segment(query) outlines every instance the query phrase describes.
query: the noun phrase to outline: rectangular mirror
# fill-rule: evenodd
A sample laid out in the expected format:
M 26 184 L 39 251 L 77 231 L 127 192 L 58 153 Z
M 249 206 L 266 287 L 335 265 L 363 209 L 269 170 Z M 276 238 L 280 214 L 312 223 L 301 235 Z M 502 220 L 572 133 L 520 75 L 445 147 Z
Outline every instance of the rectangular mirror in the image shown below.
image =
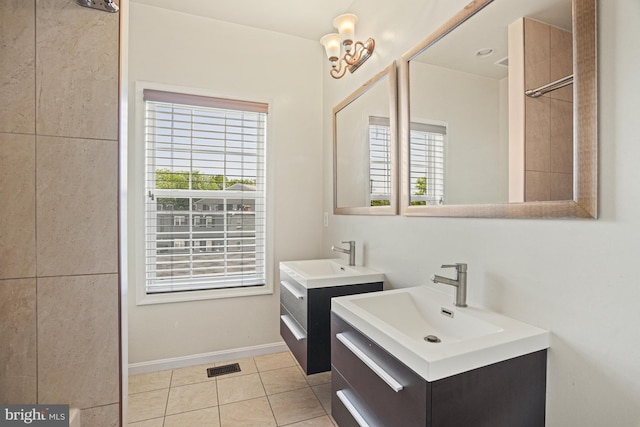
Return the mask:
M 334 214 L 396 215 L 398 211 L 397 196 L 397 89 L 396 66 L 394 62 L 355 91 L 333 109 L 334 201 Z
M 472 2 L 449 21 L 404 55 L 401 62 L 401 146 L 402 150 L 401 203 L 403 215 L 491 217 L 574 217 L 595 218 L 597 214 L 597 174 L 596 25 L 595 0 L 478 0 Z

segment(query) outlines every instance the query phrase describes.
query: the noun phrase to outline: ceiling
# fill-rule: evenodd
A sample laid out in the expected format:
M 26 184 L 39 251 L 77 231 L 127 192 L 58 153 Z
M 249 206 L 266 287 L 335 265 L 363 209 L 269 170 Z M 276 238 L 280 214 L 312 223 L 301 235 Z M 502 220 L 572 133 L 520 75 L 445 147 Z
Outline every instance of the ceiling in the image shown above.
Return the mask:
M 508 45 L 507 34 L 509 25 L 520 17 L 525 17 L 541 21 L 570 31 L 572 26 L 572 7 L 571 0 L 496 0 L 455 30 L 426 50 L 416 59 L 421 62 L 495 79 L 501 79 L 508 76 L 508 67 L 499 64 L 508 56 Z M 476 52 L 482 49 L 492 49 L 493 53 L 486 57 L 477 57 Z
M 540 20 L 561 28 L 571 29 L 571 0 L 495 0 L 477 15 L 425 51 L 417 60 L 448 68 L 476 74 L 496 79 L 505 78 L 508 68 L 495 64 L 507 56 L 507 28 L 510 23 L 522 16 Z M 318 41 L 323 35 L 335 31 L 332 24 L 334 18 L 343 13 L 349 12 L 356 0 L 129 0 L 132 2 L 271 31 Z M 490 48 L 494 51 L 492 55 L 479 61 L 474 52 L 483 48 Z M 379 10 L 388 0 L 367 0 L 371 10 Z M 397 1 L 398 8 L 403 3 Z
M 334 18 L 339 15 L 348 11 L 354 0 L 131 0 L 132 2 L 149 5 L 194 15 L 287 34 L 313 40 L 319 40 L 324 35 L 334 31 L 332 24 Z

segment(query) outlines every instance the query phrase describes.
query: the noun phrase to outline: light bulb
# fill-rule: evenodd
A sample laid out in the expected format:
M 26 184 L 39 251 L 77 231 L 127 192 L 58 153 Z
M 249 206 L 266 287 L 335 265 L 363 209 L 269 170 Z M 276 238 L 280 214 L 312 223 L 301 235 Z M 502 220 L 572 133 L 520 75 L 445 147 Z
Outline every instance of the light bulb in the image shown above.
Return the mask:
M 349 50 L 355 38 L 355 25 L 357 22 L 357 16 L 353 14 L 344 14 L 335 18 L 333 24 L 338 31 L 340 35 L 343 45 Z

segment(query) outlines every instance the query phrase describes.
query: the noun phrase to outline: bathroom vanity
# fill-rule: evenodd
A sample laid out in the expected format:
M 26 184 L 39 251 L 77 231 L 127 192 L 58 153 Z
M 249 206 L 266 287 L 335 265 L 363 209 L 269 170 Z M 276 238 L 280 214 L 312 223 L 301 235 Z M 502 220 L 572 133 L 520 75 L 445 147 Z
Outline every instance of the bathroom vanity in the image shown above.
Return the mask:
M 331 345 L 330 322 L 331 299 L 334 297 L 381 291 L 383 287 L 384 275 L 364 267 L 348 266 L 339 260 L 311 260 L 307 261 L 293 261 L 280 263 L 280 334 L 307 375 L 331 370 Z
M 547 331 L 477 307 L 458 308 L 453 305 L 450 295 L 422 287 L 386 291 L 374 294 L 333 299 L 331 317 L 332 381 L 332 415 L 341 427 L 358 426 L 390 426 L 458 427 L 462 426 L 513 427 L 543 427 L 545 423 L 546 363 L 549 336 Z

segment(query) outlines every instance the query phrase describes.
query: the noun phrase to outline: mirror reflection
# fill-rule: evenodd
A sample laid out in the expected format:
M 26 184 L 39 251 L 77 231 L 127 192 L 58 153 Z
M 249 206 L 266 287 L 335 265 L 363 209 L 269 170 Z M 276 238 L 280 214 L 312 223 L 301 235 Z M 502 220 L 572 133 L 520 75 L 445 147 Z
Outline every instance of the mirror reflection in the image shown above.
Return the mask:
M 410 205 L 466 205 L 542 201 L 573 200 L 573 192 L 573 111 L 572 0 L 495 0 L 455 29 L 411 59 L 409 63 L 409 131 L 408 188 Z
M 334 214 L 396 214 L 397 209 L 395 185 L 396 121 L 396 68 L 394 63 L 375 76 L 333 109 L 334 155 Z

